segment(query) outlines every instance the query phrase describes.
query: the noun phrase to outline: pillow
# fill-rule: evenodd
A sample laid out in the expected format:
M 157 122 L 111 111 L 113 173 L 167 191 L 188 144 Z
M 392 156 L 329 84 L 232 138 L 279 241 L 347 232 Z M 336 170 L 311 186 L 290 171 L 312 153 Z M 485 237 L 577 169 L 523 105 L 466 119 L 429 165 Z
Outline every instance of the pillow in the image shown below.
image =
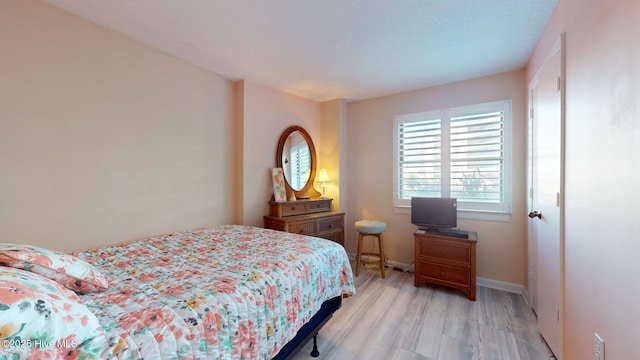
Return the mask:
M 76 348 L 97 337 L 103 338 L 105 334 L 96 316 L 89 310 L 76 293 L 51 280 L 36 274 L 19 269 L 8 267 L 0 267 L 0 326 L 1 338 L 7 340 L 0 343 L 0 351 L 11 350 L 12 340 L 16 340 L 15 344 L 17 348 L 22 344 L 36 346 L 52 346 L 68 348 Z
M 82 293 L 93 292 L 101 292 L 108 288 L 108 282 L 104 275 L 99 272 L 95 267 L 78 258 L 71 255 L 29 245 L 5 244 L 0 244 L 0 264 L 33 272 L 48 278 L 57 282 L 72 290 Z

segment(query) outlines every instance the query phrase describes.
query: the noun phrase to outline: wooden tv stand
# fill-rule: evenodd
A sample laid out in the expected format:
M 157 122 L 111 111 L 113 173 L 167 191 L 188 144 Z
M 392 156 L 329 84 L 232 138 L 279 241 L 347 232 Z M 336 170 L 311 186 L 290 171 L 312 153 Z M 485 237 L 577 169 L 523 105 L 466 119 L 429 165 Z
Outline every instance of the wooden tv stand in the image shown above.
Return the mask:
M 466 293 L 470 300 L 476 301 L 476 253 L 477 233 L 469 232 L 468 238 L 462 238 L 442 235 L 437 233 L 432 233 L 422 230 L 418 230 L 414 233 L 415 241 L 415 262 L 414 285 L 418 287 L 427 283 L 431 283 L 459 289 Z

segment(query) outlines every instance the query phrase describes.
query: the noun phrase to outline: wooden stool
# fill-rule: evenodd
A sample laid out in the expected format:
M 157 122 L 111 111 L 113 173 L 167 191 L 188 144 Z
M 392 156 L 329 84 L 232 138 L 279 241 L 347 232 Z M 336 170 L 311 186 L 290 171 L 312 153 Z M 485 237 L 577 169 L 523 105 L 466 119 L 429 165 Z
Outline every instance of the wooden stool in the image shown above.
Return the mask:
M 386 223 L 373 220 L 361 220 L 355 222 L 355 227 L 358 232 L 358 246 L 356 260 L 356 270 L 355 275 L 358 276 L 361 262 L 368 263 L 379 263 L 382 279 L 385 279 L 385 259 L 382 234 L 387 228 Z M 368 236 L 378 238 L 378 253 L 368 252 L 362 252 L 362 246 L 364 238 Z M 362 255 L 375 257 L 374 261 L 370 259 L 363 260 Z

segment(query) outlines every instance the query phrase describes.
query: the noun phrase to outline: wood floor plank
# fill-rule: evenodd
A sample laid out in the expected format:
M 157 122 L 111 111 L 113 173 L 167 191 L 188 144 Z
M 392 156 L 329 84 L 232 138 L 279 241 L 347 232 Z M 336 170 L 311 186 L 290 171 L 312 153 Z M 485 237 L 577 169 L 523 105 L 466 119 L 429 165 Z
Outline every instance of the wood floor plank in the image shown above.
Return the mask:
M 399 350 L 398 348 L 398 353 L 393 357 L 389 359 L 393 360 L 434 360 L 407 350 L 400 348 Z
M 498 329 L 490 327 L 482 326 L 480 328 L 480 338 L 479 351 L 481 359 L 502 359 L 519 360 L 521 359 L 514 335 L 502 329 Z
M 477 302 L 470 301 L 466 298 L 455 293 L 451 293 L 448 300 L 447 315 L 445 321 L 445 328 L 442 334 L 457 338 L 464 339 L 469 343 L 478 343 L 479 339 L 478 306 Z
M 478 343 L 472 344 L 467 340 L 457 337 L 453 337 L 444 335 L 441 339 L 440 351 L 437 358 L 443 360 L 457 360 L 461 359 L 476 360 L 480 360 Z
M 469 301 L 461 291 L 429 285 L 418 288 L 413 286 L 413 274 L 391 270 L 387 272 L 387 279 L 381 279 L 379 269 L 364 267 L 356 281 L 357 295 L 343 300 L 343 306 L 323 328 L 318 336 L 319 358 L 310 357 L 312 343 L 307 344 L 293 360 L 330 359 L 413 360 L 520 360 L 548 359 L 553 356 L 537 331 L 535 315 L 520 295 L 482 287 L 477 287 L 477 301 Z
M 434 290 L 430 288 L 423 287 L 419 288 L 415 288 L 415 296 L 410 307 L 411 311 L 410 316 L 407 320 L 410 321 L 408 333 L 402 339 L 401 348 L 413 351 L 416 349 L 420 340 L 422 324 L 427 312 L 429 303 L 432 301 Z
M 419 341 L 414 352 L 427 357 L 437 359 L 440 351 L 441 338 L 443 333 L 447 311 L 449 296 L 446 291 L 435 291 L 430 301 L 425 313 L 420 330 L 420 336 Z

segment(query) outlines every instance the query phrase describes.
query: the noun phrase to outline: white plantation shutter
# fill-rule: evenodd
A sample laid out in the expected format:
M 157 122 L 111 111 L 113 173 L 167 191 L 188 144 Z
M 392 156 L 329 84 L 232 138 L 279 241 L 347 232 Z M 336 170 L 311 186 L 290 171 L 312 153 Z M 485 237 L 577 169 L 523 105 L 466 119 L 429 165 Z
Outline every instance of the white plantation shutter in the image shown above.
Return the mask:
M 398 190 L 401 198 L 409 199 L 413 196 L 436 197 L 441 197 L 441 158 L 442 152 L 441 129 L 441 119 L 436 119 L 402 123 L 398 125 L 399 136 L 398 141 Z
M 450 119 L 451 196 L 463 201 L 499 203 L 503 200 L 504 148 L 503 123 L 504 116 L 501 111 L 460 117 L 454 117 Z
M 510 213 L 511 189 L 510 183 L 511 119 L 511 101 L 499 101 L 495 102 L 429 112 L 394 116 L 395 150 L 394 206 L 409 206 L 411 197 L 415 196 L 432 197 L 449 197 L 458 198 L 458 210 Z
M 291 163 L 291 170 L 292 178 L 291 185 L 295 190 L 299 190 L 303 188 L 307 181 L 309 174 L 311 162 L 310 153 L 307 145 L 304 142 L 292 147 L 290 151 Z

